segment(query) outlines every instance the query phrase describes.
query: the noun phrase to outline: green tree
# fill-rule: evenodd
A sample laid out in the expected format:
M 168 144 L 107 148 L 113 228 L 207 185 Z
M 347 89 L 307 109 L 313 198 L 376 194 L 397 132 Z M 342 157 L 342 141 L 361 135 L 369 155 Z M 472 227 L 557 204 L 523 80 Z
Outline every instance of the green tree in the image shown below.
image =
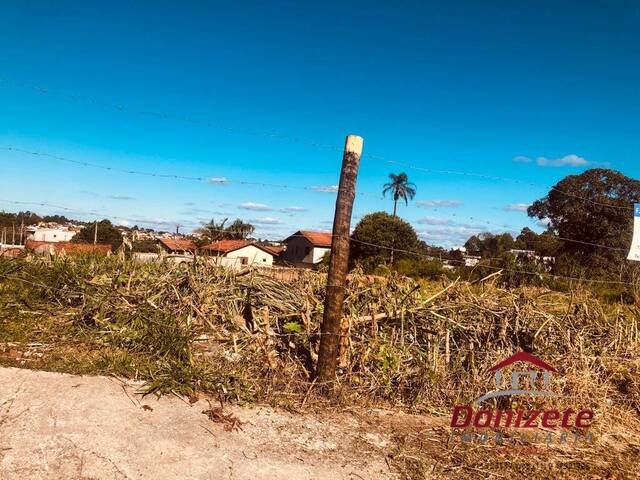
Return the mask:
M 219 223 L 216 223 L 214 219 L 212 219 L 201 227 L 195 230 L 195 233 L 199 234 L 202 238 L 203 243 L 210 243 L 221 240 L 225 238 L 225 224 L 228 219 L 226 218 Z
M 406 173 L 403 172 L 397 175 L 395 174 L 388 174 L 391 181 L 383 186 L 383 194 L 385 197 L 387 193 L 391 193 L 394 202 L 393 217 L 396 217 L 397 205 L 399 199 L 404 200 L 406 205 L 408 205 L 408 200 L 414 198 L 416 193 L 416 185 L 408 181 L 408 177 Z
M 578 175 L 567 176 L 552 187 L 547 195 L 533 203 L 528 209 L 529 216 L 549 220 L 548 230 L 558 236 L 611 247 L 605 248 L 578 242 L 560 241 L 559 255 L 563 257 L 566 264 L 581 265 L 586 268 L 613 271 L 625 262 L 625 251 L 630 243 L 633 226 L 633 202 L 640 202 L 640 181 L 634 180 L 614 170 L 598 168 L 588 170 Z
M 105 219 L 97 223 L 97 243 L 102 244 L 110 244 L 115 251 L 122 243 L 124 241 L 121 233 L 109 220 Z M 83 228 L 70 240 L 75 243 L 93 243 L 95 234 L 96 224 L 94 221 Z
M 132 243 L 132 251 L 142 253 L 159 253 L 159 248 L 158 244 L 156 240 L 148 239 L 139 240 Z
M 465 248 L 468 254 L 481 256 L 485 258 L 495 258 L 500 257 L 511 249 L 515 248 L 515 243 L 511 233 L 494 234 L 489 232 L 485 232 L 478 235 L 473 235 L 465 244 Z
M 238 217 L 226 230 L 227 234 L 226 238 L 233 239 L 245 239 L 251 235 L 252 235 L 255 230 L 255 228 L 252 224 L 245 222 Z
M 415 256 L 404 251 L 415 252 L 418 245 L 417 234 L 411 225 L 400 218 L 392 216 L 385 212 L 376 212 L 364 216 L 353 231 L 351 246 L 351 261 L 362 265 L 366 271 L 371 271 L 381 264 L 389 264 L 391 260 L 391 249 L 394 249 L 396 258 L 415 258 Z M 379 245 L 387 248 L 382 248 L 373 245 Z
M 194 231 L 202 237 L 202 242 L 205 244 L 227 239 L 246 239 L 255 231 L 255 227 L 251 224 L 237 218 L 231 225 L 224 227 L 228 219 L 226 218 L 219 223 L 216 223 L 214 219 Z
M 548 230 L 539 235 L 528 227 L 524 227 L 516 238 L 515 243 L 515 248 L 528 250 L 532 250 L 543 256 L 555 256 L 557 253 L 561 243 L 552 232 L 548 231 Z

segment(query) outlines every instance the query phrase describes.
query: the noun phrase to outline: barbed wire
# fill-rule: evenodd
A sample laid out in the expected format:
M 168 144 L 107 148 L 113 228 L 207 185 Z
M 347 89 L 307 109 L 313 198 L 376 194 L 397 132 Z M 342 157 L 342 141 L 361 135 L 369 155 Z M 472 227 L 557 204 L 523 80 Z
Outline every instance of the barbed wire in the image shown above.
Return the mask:
M 109 212 L 94 210 L 81 210 L 45 202 L 37 202 L 19 201 L 4 199 L 0 198 L 0 202 L 8 203 L 18 205 L 23 205 L 40 206 L 54 208 L 67 212 L 88 215 L 104 216 L 107 218 L 112 218 L 124 220 L 130 222 L 147 224 L 157 226 L 179 225 L 194 228 L 206 228 L 210 231 L 227 232 L 229 231 L 224 229 L 217 230 L 214 228 L 209 227 L 207 223 L 166 221 L 162 221 L 119 215 L 115 215 Z M 626 249 L 616 247 L 557 236 L 553 235 L 552 239 L 588 245 L 617 251 L 626 252 Z M 510 227 L 517 229 L 518 227 L 481 220 L 476 217 L 459 215 L 454 213 L 450 215 L 457 218 L 467 218 L 473 221 L 482 222 L 500 227 Z M 545 243 L 544 239 L 535 239 L 530 242 L 539 243 Z M 485 257 L 482 259 L 499 260 L 504 260 L 496 257 Z M 431 255 L 430 259 L 437 259 L 439 258 Z
M 181 123 L 211 128 L 234 134 L 238 134 L 286 141 L 295 144 L 307 145 L 318 149 L 342 152 L 342 147 L 323 143 L 302 137 L 289 135 L 271 131 L 233 127 L 219 123 L 164 111 L 142 110 L 120 102 L 116 103 L 97 99 L 89 96 L 70 94 L 53 89 L 18 80 L 10 79 L 6 77 L 0 77 L 0 83 L 14 86 L 31 90 L 43 95 L 52 95 L 76 102 L 82 102 L 136 115 L 164 120 L 173 120 Z
M 140 176 L 168 179 L 192 181 L 215 185 L 224 185 L 231 184 L 247 186 L 253 186 L 294 190 L 301 190 L 319 193 L 337 193 L 341 190 L 338 185 L 312 186 L 306 186 L 239 180 L 231 180 L 224 176 L 188 176 L 177 174 L 170 174 L 137 170 L 103 165 L 85 161 L 77 160 L 62 156 L 41 151 L 34 151 L 12 146 L 0 145 L 0 149 L 35 156 L 44 157 L 85 167 L 126 174 Z M 382 199 L 382 194 L 375 194 L 368 192 L 356 192 L 355 196 L 361 196 L 374 197 L 378 199 Z
M 402 166 L 410 169 L 432 173 L 463 176 L 488 179 L 490 180 L 499 181 L 531 186 L 536 188 L 540 187 L 547 188 L 552 191 L 581 200 L 596 205 L 612 208 L 633 211 L 633 206 L 629 206 L 613 205 L 608 203 L 600 202 L 562 190 L 554 186 L 549 186 L 541 185 L 530 182 L 511 178 L 485 174 L 458 171 L 433 169 L 394 160 L 378 155 L 372 154 L 365 154 L 364 156 L 368 158 L 381 160 L 387 163 Z M 629 200 L 629 203 L 633 203 L 633 200 Z
M 68 94 L 20 80 L 15 80 L 0 76 L 0 84 L 11 85 L 32 90 L 45 95 L 53 94 L 74 101 L 82 101 L 123 112 L 127 112 L 135 114 L 163 119 L 171 119 L 180 121 L 184 123 L 205 126 L 236 134 L 243 134 L 268 138 L 283 140 L 293 143 L 306 145 L 323 150 L 342 152 L 342 148 L 336 145 L 325 144 L 300 137 L 292 136 L 271 131 L 263 131 L 252 129 L 244 129 L 226 126 L 218 123 L 166 112 L 139 110 L 122 103 L 107 102 L 86 96 Z M 415 170 L 433 173 L 481 178 L 497 181 L 509 182 L 522 185 L 527 185 L 535 188 L 543 187 L 559 193 L 568 196 L 596 205 L 609 208 L 628 210 L 633 210 L 632 206 L 628 207 L 596 201 L 579 195 L 564 191 L 554 186 L 545 186 L 526 181 L 500 176 L 479 173 L 449 170 L 440 170 L 419 166 L 389 158 L 378 154 L 366 153 L 362 157 L 402 166 Z
M 506 267 L 500 267 L 481 263 L 475 266 L 490 269 L 497 271 L 503 271 L 528 275 L 579 282 L 606 284 L 617 284 L 634 286 L 634 284 L 630 282 L 612 280 L 594 279 L 567 276 L 553 274 L 546 272 L 536 272 Z M 435 256 L 419 252 L 387 246 L 350 238 L 350 241 L 375 248 L 403 253 L 430 260 L 443 260 Z M 467 266 L 465 260 L 446 259 L 447 262 Z M 486 257 L 481 260 L 488 261 L 499 261 L 506 262 L 506 259 L 497 257 Z M 49 205 L 45 203 L 9 201 L 9 203 Z M 297 237 L 306 237 L 302 234 L 292 234 L 286 238 Z M 229 233 L 228 230 L 214 228 L 210 230 Z M 325 232 L 325 234 L 333 237 L 333 233 Z M 124 217 L 114 217 L 118 219 Z M 0 201 L 6 201 L 1 198 Z
M 531 275 L 541 277 L 549 277 L 549 278 L 591 283 L 620 284 L 634 286 L 634 283 L 621 281 L 596 279 L 592 279 L 559 275 L 543 272 L 535 272 L 504 267 L 500 267 L 483 264 L 478 264 L 473 267 L 480 267 L 500 271 Z M 430 260 L 438 260 L 438 258 L 433 256 L 413 251 L 380 245 L 351 238 L 350 241 L 373 247 L 412 255 Z M 465 260 L 447 259 L 447 262 L 460 264 L 467 267 Z M 483 260 L 507 261 L 505 259 L 494 257 L 486 257 L 481 259 Z
M 452 212 L 450 215 L 457 218 L 465 218 L 473 221 L 503 228 L 510 228 L 515 232 L 520 231 L 525 227 L 502 223 L 497 223 L 472 216 L 460 215 Z M 627 252 L 627 249 L 580 240 L 560 236 L 553 234 L 552 239 L 581 244 L 603 248 L 618 251 Z M 527 241 L 536 242 L 545 242 L 545 239 L 535 239 Z
M 326 193 L 335 193 L 339 191 L 339 188 L 330 187 L 304 186 L 245 181 L 235 181 L 222 177 L 190 176 L 145 172 L 101 165 L 88 162 L 71 159 L 53 154 L 42 152 L 31 151 L 11 146 L 0 146 L 0 149 L 38 156 L 43 156 L 83 166 L 88 167 L 129 174 L 153 177 L 183 180 L 189 180 L 223 185 L 228 183 L 232 183 L 242 185 L 305 190 Z M 626 251 L 625 249 L 606 245 L 558 236 L 554 234 L 554 238 L 563 241 L 583 244 L 618 251 Z M 483 220 L 473 216 L 462 216 L 452 212 L 451 217 L 461 217 L 502 228 L 512 228 L 516 231 L 520 230 L 524 227 L 520 227 Z M 381 200 L 382 196 L 366 192 L 356 192 L 356 195 L 374 197 Z M 122 217 L 116 216 L 116 218 L 124 218 Z

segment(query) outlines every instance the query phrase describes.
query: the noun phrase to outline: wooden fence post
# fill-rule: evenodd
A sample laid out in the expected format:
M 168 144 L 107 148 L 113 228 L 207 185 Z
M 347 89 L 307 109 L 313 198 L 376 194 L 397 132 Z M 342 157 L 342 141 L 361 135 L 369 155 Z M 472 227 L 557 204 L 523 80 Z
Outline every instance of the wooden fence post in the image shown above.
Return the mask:
M 317 373 L 317 378 L 321 384 L 332 383 L 335 379 L 342 331 L 341 326 L 341 321 L 348 269 L 350 234 L 350 225 L 355 193 L 355 186 L 363 144 L 363 138 L 355 135 L 349 135 L 346 139 L 338 193 L 334 217 L 332 245 L 325 297 L 323 321 L 321 327 L 321 334 Z

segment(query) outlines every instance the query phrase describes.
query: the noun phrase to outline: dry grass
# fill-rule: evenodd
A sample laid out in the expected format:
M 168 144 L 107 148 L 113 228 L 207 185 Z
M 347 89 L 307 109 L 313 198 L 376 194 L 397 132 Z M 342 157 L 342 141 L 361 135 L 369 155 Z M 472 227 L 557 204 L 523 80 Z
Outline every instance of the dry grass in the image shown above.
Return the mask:
M 571 478 L 587 467 L 595 478 L 625 478 L 634 467 L 624 459 L 640 455 L 640 310 L 637 305 L 603 304 L 586 289 L 566 294 L 539 288 L 498 289 L 488 281 L 473 285 L 463 282 L 422 285 L 403 277 L 373 278 L 355 272 L 351 275 L 345 309 L 344 337 L 337 397 L 328 400 L 317 394 L 312 378 L 318 349 L 325 280 L 321 273 L 307 272 L 287 282 L 253 271 L 236 273 L 201 264 L 186 269 L 165 265 L 141 264 L 111 258 L 69 257 L 50 261 L 37 259 L 0 261 L 0 339 L 4 346 L 3 363 L 85 373 L 116 374 L 146 380 L 146 393 L 189 395 L 199 390 L 223 395 L 227 399 L 246 402 L 265 402 L 296 410 L 333 404 L 396 408 L 416 412 L 449 412 L 453 405 L 470 402 L 492 387 L 486 369 L 515 352 L 525 350 L 543 358 L 558 369 L 554 389 L 562 396 L 555 406 L 577 406 L 595 409 L 596 419 L 593 430 L 599 441 L 589 452 L 555 450 L 536 454 L 502 454 L 483 446 L 446 446 L 447 429 L 431 431 L 435 443 L 420 440 L 425 432 L 411 430 L 398 433 L 390 459 L 408 478 L 436 478 L 440 476 L 475 478 L 501 472 Z M 606 451 L 607 459 L 597 459 Z

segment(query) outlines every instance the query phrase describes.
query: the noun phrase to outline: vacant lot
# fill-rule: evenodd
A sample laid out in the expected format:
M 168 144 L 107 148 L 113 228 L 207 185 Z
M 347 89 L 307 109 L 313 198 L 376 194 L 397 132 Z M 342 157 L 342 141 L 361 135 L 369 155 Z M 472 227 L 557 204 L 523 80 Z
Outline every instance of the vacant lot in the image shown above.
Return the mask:
M 640 342 L 638 306 L 625 304 L 604 304 L 584 289 L 561 293 L 538 288 L 499 289 L 485 283 L 474 285 L 458 282 L 420 284 L 402 277 L 374 279 L 355 273 L 351 276 L 347 298 L 339 385 L 333 397 L 321 396 L 313 381 L 325 280 L 314 272 L 287 283 L 252 272 L 239 274 L 204 266 L 181 269 L 166 265 L 140 265 L 114 258 L 68 257 L 49 261 L 35 259 L 0 261 L 0 359 L 6 365 L 70 373 L 115 376 L 137 382 L 135 390 L 148 396 L 142 397 L 117 385 L 119 399 L 136 408 L 134 418 L 155 419 L 155 437 L 140 426 L 127 433 L 148 442 L 149 448 L 170 429 L 156 413 L 154 394 L 165 395 L 159 405 L 177 416 L 184 407 L 194 418 L 176 422 L 186 429 L 210 436 L 198 423 L 205 420 L 224 433 L 224 443 L 251 442 L 259 437 L 257 430 L 238 430 L 213 407 L 224 401 L 224 414 L 243 421 L 253 418 L 255 405 L 270 405 L 278 410 L 265 410 L 288 425 L 298 425 L 313 441 L 335 445 L 313 458 L 357 467 L 364 456 L 374 470 L 332 470 L 328 478 L 381 478 L 392 475 L 408 478 L 467 478 L 524 475 L 534 478 L 634 478 L 640 449 Z M 487 368 L 520 350 L 529 351 L 553 364 L 558 369 L 553 388 L 561 396 L 553 401 L 558 408 L 587 407 L 595 410 L 594 444 L 569 448 L 517 442 L 507 449 L 483 444 L 462 445 L 451 438 L 447 422 L 453 405 L 470 402 L 493 387 Z M 2 392 L 3 407 L 11 407 L 5 419 L 21 418 L 20 403 L 34 411 L 29 395 L 19 394 L 19 381 L 8 377 Z M 271 443 L 263 460 L 291 466 L 296 449 L 265 432 Z M 76 388 L 58 390 L 50 397 L 32 390 L 65 419 Z M 128 416 L 118 407 L 113 412 L 107 404 L 99 406 L 102 417 Z M 127 459 L 124 452 L 112 459 L 119 467 L 149 458 Z M 247 472 L 231 477 L 212 477 L 204 470 L 192 478 L 254 478 Z M 202 414 L 205 395 L 211 400 L 214 420 Z M 188 440 L 199 445 L 194 457 L 204 456 L 202 438 Z M 329 416 L 332 427 L 325 431 L 317 426 Z M 12 457 L 11 450 L 3 450 L 5 467 Z M 6 419 L 1 422 L 8 435 L 14 431 Z M 83 475 L 100 478 L 95 466 Z M 37 448 L 25 437 L 22 449 Z M 522 399 L 522 406 L 544 406 Z M 140 478 L 134 467 L 125 475 Z M 191 456 L 174 458 L 176 466 Z M 103 385 L 104 379 L 81 379 Z M 140 407 L 148 402 L 153 411 Z

